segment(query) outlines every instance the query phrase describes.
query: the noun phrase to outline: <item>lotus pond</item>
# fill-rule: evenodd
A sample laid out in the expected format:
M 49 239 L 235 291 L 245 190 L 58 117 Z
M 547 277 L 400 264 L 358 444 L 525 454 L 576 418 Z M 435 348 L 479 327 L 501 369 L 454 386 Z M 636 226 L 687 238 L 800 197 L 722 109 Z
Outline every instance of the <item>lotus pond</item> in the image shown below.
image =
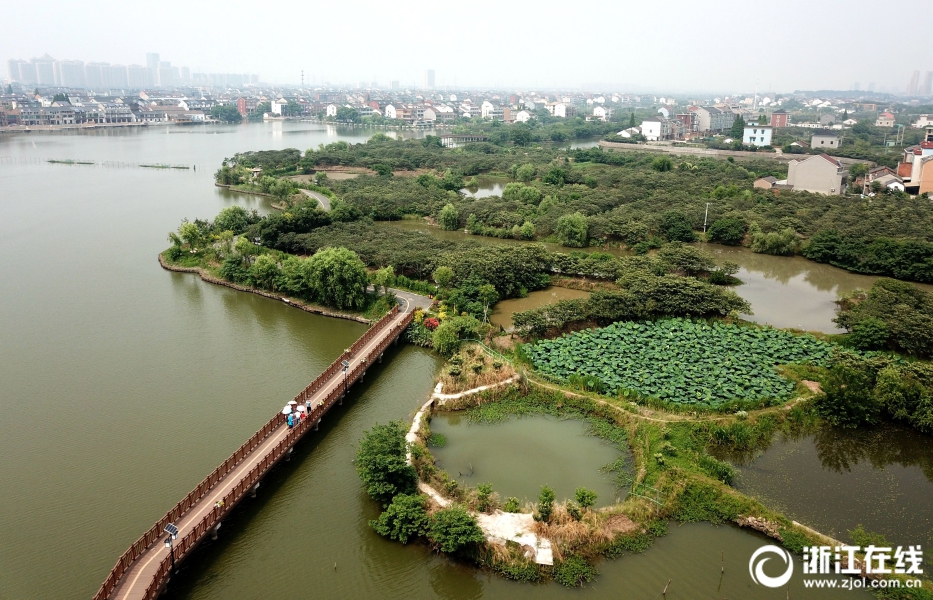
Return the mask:
M 543 340 L 525 347 L 525 351 L 538 371 L 564 382 L 579 380 L 590 389 L 614 395 L 655 398 L 672 403 L 716 406 L 733 401 L 755 401 L 787 398 L 794 392 L 794 383 L 778 374 L 776 365 L 808 363 L 819 366 L 826 365 L 835 347 L 808 334 L 797 335 L 777 329 L 681 319 L 664 319 L 653 322 L 618 322 L 607 327 L 578 332 L 551 340 Z

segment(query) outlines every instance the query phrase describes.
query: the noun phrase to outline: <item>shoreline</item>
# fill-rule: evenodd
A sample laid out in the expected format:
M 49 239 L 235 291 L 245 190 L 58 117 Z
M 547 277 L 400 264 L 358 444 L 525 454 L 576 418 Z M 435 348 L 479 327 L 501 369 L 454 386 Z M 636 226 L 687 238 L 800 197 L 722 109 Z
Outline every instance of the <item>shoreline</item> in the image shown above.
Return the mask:
M 167 271 L 196 274 L 205 282 L 230 288 L 238 291 L 252 293 L 270 299 L 279 301 L 307 312 L 324 316 L 354 321 L 369 325 L 372 321 L 361 316 L 348 313 L 333 312 L 317 306 L 306 304 L 300 301 L 255 288 L 248 287 L 221 279 L 210 274 L 200 267 L 185 267 L 168 264 L 161 253 L 158 253 L 158 260 L 161 267 Z

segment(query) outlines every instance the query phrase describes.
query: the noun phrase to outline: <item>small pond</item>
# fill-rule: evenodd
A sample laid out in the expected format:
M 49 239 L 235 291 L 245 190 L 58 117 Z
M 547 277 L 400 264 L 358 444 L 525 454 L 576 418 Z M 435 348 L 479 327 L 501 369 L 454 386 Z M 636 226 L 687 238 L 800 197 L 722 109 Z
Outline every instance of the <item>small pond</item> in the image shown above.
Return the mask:
M 516 298 L 500 301 L 495 306 L 489 321 L 494 325 L 498 325 L 507 330 L 512 329 L 512 314 L 536 308 L 563 300 L 589 297 L 590 293 L 585 291 L 553 286 L 545 289 L 531 292 L 524 298 Z
M 597 506 L 614 504 L 617 498 L 624 498 L 625 491 L 619 492 L 615 484 L 615 476 L 600 469 L 620 458 L 620 451 L 608 443 L 588 433 L 588 426 L 584 421 L 541 416 L 512 417 L 500 423 L 472 423 L 463 412 L 434 414 L 431 424 L 432 434 L 442 434 L 447 440 L 446 446 L 430 448 L 439 466 L 456 479 L 471 487 L 481 483 L 491 483 L 502 499 L 513 496 L 527 502 L 535 502 L 543 484 L 555 490 L 558 501 L 573 499 L 576 488 L 583 487 L 596 491 L 598 495 Z

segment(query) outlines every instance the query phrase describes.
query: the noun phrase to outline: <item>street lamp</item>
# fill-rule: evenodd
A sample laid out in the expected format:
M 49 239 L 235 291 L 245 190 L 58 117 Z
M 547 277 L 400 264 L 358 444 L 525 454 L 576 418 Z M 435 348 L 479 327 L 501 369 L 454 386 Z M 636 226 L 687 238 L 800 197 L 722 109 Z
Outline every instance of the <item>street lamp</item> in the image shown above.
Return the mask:
M 167 548 L 169 548 L 171 557 L 171 572 L 175 574 L 175 560 L 173 544 L 172 542 L 176 539 L 179 531 L 177 527 L 174 524 L 170 523 L 165 526 L 164 530 L 168 535 L 164 543 Z

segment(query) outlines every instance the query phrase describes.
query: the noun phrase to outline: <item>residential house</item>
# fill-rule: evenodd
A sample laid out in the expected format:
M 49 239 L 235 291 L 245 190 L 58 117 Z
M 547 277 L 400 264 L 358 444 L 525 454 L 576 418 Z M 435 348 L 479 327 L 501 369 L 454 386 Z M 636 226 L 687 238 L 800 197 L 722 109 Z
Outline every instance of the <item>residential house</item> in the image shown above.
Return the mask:
M 753 184 L 753 188 L 764 189 L 772 189 L 778 180 L 772 176 L 768 176 L 757 179 Z
M 777 110 L 772 113 L 770 119 L 770 124 L 772 128 L 786 127 L 788 126 L 789 116 L 787 112 L 783 110 Z
M 655 141 L 679 139 L 683 138 L 685 131 L 684 125 L 680 120 L 674 119 L 667 119 L 662 116 L 645 118 L 641 124 L 640 133 L 649 141 Z M 619 134 L 625 137 L 631 137 L 622 135 L 629 130 L 625 130 Z
M 529 111 L 525 110 L 519 110 L 515 115 L 515 122 L 527 123 L 533 116 Z
M 895 127 L 895 114 L 886 111 L 881 113 L 876 120 L 875 126 L 880 127 Z
M 568 118 L 574 115 L 574 111 L 573 106 L 563 102 L 554 102 L 546 105 L 546 108 L 552 116 L 563 118 Z
M 933 126 L 933 115 L 925 114 L 921 114 L 916 121 L 911 124 L 911 127 L 921 129 Z
M 825 114 L 820 116 L 819 120 L 819 124 L 825 127 L 834 125 L 836 122 L 836 116 L 832 114 Z
M 329 117 L 336 117 L 338 109 L 338 107 L 334 104 L 332 103 L 327 105 L 326 110 L 326 116 Z
M 818 131 L 811 136 L 810 146 L 814 149 L 825 149 L 829 148 L 834 149 L 839 147 L 840 140 L 838 136 L 826 130 Z
M 598 119 L 602 121 L 607 121 L 610 117 L 611 119 L 612 109 L 601 106 L 595 106 L 593 110 L 593 118 Z
M 619 131 L 617 135 L 624 138 L 631 138 L 637 135 L 641 135 L 642 131 L 640 127 L 632 127 Z
M 752 124 L 744 126 L 743 137 L 742 141 L 744 145 L 751 145 L 759 147 L 767 146 L 771 146 L 773 128 L 769 125 Z
M 696 114 L 695 125 L 697 132 L 711 133 L 720 132 L 730 129 L 735 119 L 735 114 L 729 109 L 710 106 L 690 107 L 690 110 Z
M 847 172 L 844 166 L 836 159 L 825 154 L 818 154 L 803 160 L 790 160 L 787 183 L 792 186 L 794 190 L 833 195 L 841 195 L 844 191 Z
M 924 141 L 918 145 L 905 148 L 903 160 L 898 165 L 897 175 L 904 181 L 907 193 L 920 194 L 933 191 L 933 169 L 930 165 L 933 160 L 933 141 Z M 927 130 L 933 138 L 933 125 Z

